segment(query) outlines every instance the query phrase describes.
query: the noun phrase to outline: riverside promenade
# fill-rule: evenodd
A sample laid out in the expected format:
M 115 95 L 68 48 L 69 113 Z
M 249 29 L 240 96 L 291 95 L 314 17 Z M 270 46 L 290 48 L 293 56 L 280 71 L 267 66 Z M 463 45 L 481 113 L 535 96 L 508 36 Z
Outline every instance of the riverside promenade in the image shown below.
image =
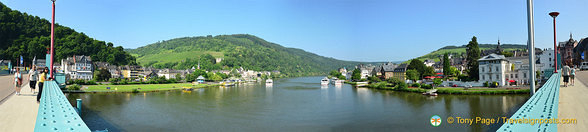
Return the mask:
M 569 118 L 573 118 L 577 119 L 577 124 L 557 124 L 558 131 L 563 132 L 573 132 L 584 131 L 588 130 L 588 71 L 576 71 L 575 84 L 574 86 L 563 87 L 563 79 L 562 79 L 559 96 L 560 98 L 559 103 L 559 107 L 558 118 L 562 119 Z
M 37 104 L 36 99 L 36 93 L 32 93 L 29 86 L 28 81 L 28 74 L 23 74 L 23 80 L 24 84 L 21 91 L 21 95 L 15 95 L 15 90 L 13 82 L 13 75 L 8 75 L 0 76 L 0 100 L 3 100 L 0 103 L 0 132 L 30 132 L 34 131 L 35 124 L 36 122 L 39 104 Z

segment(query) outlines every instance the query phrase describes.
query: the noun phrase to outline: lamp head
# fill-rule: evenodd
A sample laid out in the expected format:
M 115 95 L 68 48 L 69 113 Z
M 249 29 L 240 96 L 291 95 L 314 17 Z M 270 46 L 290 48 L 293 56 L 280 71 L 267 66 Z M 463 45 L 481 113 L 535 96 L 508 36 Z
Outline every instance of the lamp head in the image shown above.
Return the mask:
M 559 14 L 559 12 L 551 12 L 548 14 L 554 18 L 558 16 Z

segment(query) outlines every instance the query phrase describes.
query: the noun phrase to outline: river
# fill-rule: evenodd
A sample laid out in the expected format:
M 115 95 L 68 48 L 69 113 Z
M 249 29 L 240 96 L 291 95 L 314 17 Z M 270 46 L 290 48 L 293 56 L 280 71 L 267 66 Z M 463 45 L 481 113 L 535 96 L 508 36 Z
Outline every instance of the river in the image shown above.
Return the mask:
M 490 124 L 466 124 L 448 123 L 446 117 L 472 118 L 476 117 L 487 118 L 510 117 L 527 100 L 529 95 L 440 95 L 436 97 L 425 96 L 418 93 L 412 93 L 370 89 L 366 88 L 355 88 L 349 85 L 321 87 L 320 82 L 321 77 L 300 77 L 296 78 L 275 79 L 272 87 L 266 87 L 264 83 L 239 84 L 238 86 L 224 88 L 220 87 L 203 88 L 190 91 L 179 90 L 159 92 L 137 93 L 99 93 L 67 94 L 68 98 L 73 105 L 76 98 L 83 98 L 83 113 L 82 117 L 91 130 L 130 131 L 364 131 L 368 130 L 373 131 L 496 131 L 502 123 Z M 430 120 L 433 115 L 439 115 L 442 119 L 442 124 L 436 127 L 431 125 Z

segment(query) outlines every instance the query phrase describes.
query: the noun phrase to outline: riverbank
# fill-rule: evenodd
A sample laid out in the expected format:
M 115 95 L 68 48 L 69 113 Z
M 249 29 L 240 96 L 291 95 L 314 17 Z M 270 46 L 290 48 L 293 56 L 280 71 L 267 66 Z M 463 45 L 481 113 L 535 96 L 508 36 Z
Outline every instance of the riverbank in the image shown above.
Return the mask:
M 446 87 L 437 87 L 437 92 L 435 93 L 442 94 L 451 94 L 472 95 L 484 95 L 505 94 L 529 94 L 529 89 L 511 88 L 470 88 Z M 372 88 L 374 89 L 389 90 L 407 92 L 422 93 L 426 92 L 432 89 L 428 89 L 417 87 L 412 87 L 400 88 L 396 86 L 391 88 L 390 84 L 385 84 L 387 85 L 383 86 L 381 84 L 375 83 L 377 84 L 370 84 L 365 88 Z M 350 84 L 355 86 L 355 82 L 347 82 L 345 83 Z
M 221 86 L 221 84 L 197 84 L 195 85 L 191 83 L 173 83 L 171 84 L 147 84 L 125 85 L 86 85 L 82 87 L 81 91 L 77 91 L 80 92 L 152 92 L 159 91 L 174 90 L 188 88 L 200 88 L 216 86 Z

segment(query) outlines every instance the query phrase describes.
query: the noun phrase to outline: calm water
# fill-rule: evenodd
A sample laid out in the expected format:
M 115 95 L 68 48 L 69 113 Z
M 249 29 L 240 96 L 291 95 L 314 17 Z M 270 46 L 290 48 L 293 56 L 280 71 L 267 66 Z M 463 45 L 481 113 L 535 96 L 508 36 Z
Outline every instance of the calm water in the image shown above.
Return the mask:
M 266 87 L 264 83 L 244 84 L 235 87 L 223 88 L 216 87 L 199 89 L 189 92 L 179 90 L 175 91 L 143 93 L 95 94 L 89 93 L 68 95 L 70 102 L 74 103 L 76 98 L 83 98 L 83 119 L 92 130 L 105 129 L 112 131 L 363 131 L 367 130 L 380 131 L 494 131 L 502 124 L 489 125 L 475 124 L 471 126 L 460 124 L 448 124 L 446 118 L 450 116 L 495 118 L 505 116 L 509 117 L 513 113 L 527 100 L 528 95 L 441 95 L 437 97 L 424 96 L 417 93 L 410 93 L 378 90 L 363 88 L 355 88 L 345 84 L 339 88 L 331 85 L 326 88 L 320 86 L 320 77 L 303 77 L 274 80 L 274 87 Z M 433 127 L 429 122 L 432 115 L 439 115 L 443 121 L 439 127 Z

